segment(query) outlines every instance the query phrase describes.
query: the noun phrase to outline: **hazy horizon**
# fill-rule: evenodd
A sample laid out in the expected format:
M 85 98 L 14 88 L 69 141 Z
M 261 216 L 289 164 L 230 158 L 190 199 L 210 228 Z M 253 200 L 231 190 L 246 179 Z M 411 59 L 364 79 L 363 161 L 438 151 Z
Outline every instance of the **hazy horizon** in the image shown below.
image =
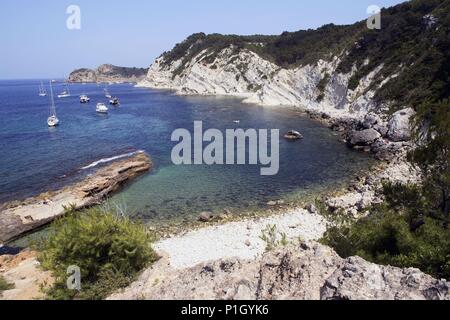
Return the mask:
M 312 3 L 304 3 L 294 0 L 285 0 L 281 2 L 248 0 L 244 3 L 234 4 L 199 0 L 189 3 L 178 0 L 172 2 L 136 0 L 132 2 L 84 1 L 32 1 L 20 0 L 1 3 L 0 18 L 2 49 L 0 64 L 0 79 L 14 79 L 65 78 L 72 70 L 84 67 L 93 68 L 105 63 L 129 67 L 149 67 L 155 58 L 192 34 L 198 32 L 247 35 L 254 34 L 280 34 L 285 31 L 297 31 L 303 29 L 313 29 L 329 23 L 340 24 L 350 24 L 368 17 L 367 7 L 374 4 L 384 8 L 406 1 L 400 0 L 362 0 L 357 3 L 351 0 L 346 0 L 338 2 L 330 0 L 317 0 Z M 66 21 L 70 16 L 66 12 L 67 7 L 73 4 L 81 8 L 81 30 L 67 30 Z

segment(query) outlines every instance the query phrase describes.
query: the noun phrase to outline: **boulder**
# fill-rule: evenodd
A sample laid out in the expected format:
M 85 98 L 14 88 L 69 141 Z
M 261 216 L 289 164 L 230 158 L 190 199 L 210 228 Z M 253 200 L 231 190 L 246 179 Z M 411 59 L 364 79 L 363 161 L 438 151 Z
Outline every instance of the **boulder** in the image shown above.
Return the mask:
M 378 116 L 374 114 L 367 114 L 364 119 L 362 123 L 362 125 L 364 129 L 368 129 L 373 128 L 376 124 L 381 123 L 381 118 Z
M 332 276 L 327 279 L 321 290 L 321 299 L 324 300 L 444 300 L 449 299 L 448 293 L 450 288 L 450 283 L 443 280 L 437 280 L 417 269 L 410 268 L 406 269 L 402 269 L 389 266 L 383 266 L 370 263 L 359 257 L 351 257 L 346 260 L 343 266 L 335 271 Z
M 411 118 L 414 116 L 415 112 L 412 108 L 407 108 L 394 113 L 390 120 L 388 124 L 388 130 L 387 137 L 392 141 L 396 142 L 405 141 L 410 141 L 412 133 L 411 132 Z
M 353 146 L 366 146 L 370 145 L 380 138 L 381 134 L 377 131 L 373 129 L 365 129 L 367 130 L 358 131 L 354 131 L 350 133 L 349 139 L 349 143 Z
M 215 215 L 211 212 L 203 212 L 201 213 L 200 214 L 198 220 L 201 222 L 209 222 L 213 220 L 214 216 Z
M 303 139 L 303 135 L 299 132 L 294 130 L 290 130 L 292 131 L 287 132 L 284 136 L 285 139 L 290 140 L 292 141 L 299 140 Z

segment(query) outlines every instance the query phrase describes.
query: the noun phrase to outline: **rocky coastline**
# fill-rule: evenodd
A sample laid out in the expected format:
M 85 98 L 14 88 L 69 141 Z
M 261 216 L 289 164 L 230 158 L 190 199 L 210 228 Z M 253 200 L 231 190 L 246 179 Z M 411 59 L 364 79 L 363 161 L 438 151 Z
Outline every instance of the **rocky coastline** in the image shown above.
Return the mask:
M 136 68 L 120 67 L 109 64 L 104 64 L 95 69 L 91 69 L 83 68 L 75 70 L 70 74 L 68 78 L 68 82 L 73 83 L 136 83 L 143 80 L 148 70 L 144 68 Z
M 100 203 L 104 198 L 120 189 L 123 185 L 142 174 L 152 169 L 153 165 L 151 159 L 145 153 L 141 152 L 128 158 L 117 161 L 99 169 L 82 181 L 55 192 L 45 193 L 23 201 L 18 201 L 2 204 L 0 207 L 0 244 L 8 241 L 48 223 L 52 221 L 66 212 L 66 208 L 72 207 L 75 209 L 85 208 Z

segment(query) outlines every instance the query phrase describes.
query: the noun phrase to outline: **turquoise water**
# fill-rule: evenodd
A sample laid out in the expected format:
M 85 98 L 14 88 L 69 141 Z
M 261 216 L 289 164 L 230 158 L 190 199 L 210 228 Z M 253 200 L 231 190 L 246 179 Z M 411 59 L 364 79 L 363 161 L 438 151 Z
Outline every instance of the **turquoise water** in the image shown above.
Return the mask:
M 307 194 L 319 189 L 340 184 L 363 168 L 367 167 L 371 161 L 367 155 L 348 149 L 333 132 L 295 110 L 287 108 L 264 108 L 259 106 L 243 104 L 238 99 L 222 97 L 180 97 L 168 92 L 133 87 L 129 84 L 113 85 L 109 87 L 110 92 L 121 99 L 121 107 L 111 108 L 107 116 L 96 115 L 95 106 L 96 102 L 106 102 L 101 88 L 94 84 L 69 86 L 73 97 L 65 99 L 57 99 L 57 113 L 62 125 L 55 129 L 49 129 L 46 124 L 49 108 L 49 99 L 37 96 L 39 81 L 28 80 L 24 81 L 0 81 L 0 202 L 28 197 L 50 189 L 55 189 L 81 178 L 92 171 L 81 169 L 97 161 L 139 150 L 143 150 L 150 154 L 155 164 L 155 169 L 128 186 L 110 200 L 124 208 L 134 217 L 145 221 L 190 218 L 205 210 L 218 211 L 224 208 L 235 210 L 262 208 L 269 201 L 283 198 L 300 199 Z M 222 130 L 235 128 L 280 129 L 281 134 L 292 129 L 300 131 L 304 136 L 304 140 L 293 143 L 280 139 L 280 170 L 278 176 L 260 176 L 260 166 L 243 165 L 239 166 L 176 166 L 171 163 L 170 153 L 175 143 L 171 142 L 171 133 L 178 128 L 186 128 L 193 132 L 193 122 L 202 119 L 204 129 L 215 128 Z M 88 94 L 91 98 L 91 104 L 81 106 L 77 97 L 81 94 Z M 55 84 L 55 92 L 62 91 L 62 84 Z M 233 120 L 240 120 L 240 125 L 235 124 Z

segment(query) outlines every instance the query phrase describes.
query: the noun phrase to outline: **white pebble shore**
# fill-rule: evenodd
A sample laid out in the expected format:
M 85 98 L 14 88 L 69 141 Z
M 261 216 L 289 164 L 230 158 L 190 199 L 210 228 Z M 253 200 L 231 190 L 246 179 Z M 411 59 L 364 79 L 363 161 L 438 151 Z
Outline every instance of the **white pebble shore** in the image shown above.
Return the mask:
M 285 233 L 289 241 L 300 239 L 303 241 L 311 241 L 320 239 L 326 231 L 326 220 L 321 216 L 316 214 L 312 214 L 305 210 L 301 209 L 297 209 L 286 213 L 266 218 L 262 218 L 255 221 L 247 221 L 233 222 L 218 226 L 208 227 L 182 235 L 160 241 L 154 246 L 157 251 L 168 255 L 171 266 L 176 269 L 189 268 L 199 264 L 221 259 L 236 258 L 248 260 L 253 260 L 265 251 L 266 247 L 266 243 L 261 239 L 262 232 L 270 225 L 276 225 L 278 232 Z

